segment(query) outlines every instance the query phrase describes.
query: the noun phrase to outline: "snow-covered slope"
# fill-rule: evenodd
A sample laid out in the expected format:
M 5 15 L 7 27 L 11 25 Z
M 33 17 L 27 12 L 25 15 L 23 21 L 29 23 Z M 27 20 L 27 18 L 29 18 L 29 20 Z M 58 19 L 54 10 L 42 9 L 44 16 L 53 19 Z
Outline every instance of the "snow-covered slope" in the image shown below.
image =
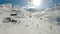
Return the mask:
M 29 12 L 25 10 L 21 7 L 17 6 L 14 5 L 12 9 L 12 4 L 2 4 L 0 7 L 0 13 L 1 11 L 4 15 L 4 17 L 6 13 L 6 16 L 10 16 L 11 13 L 15 13 L 18 14 L 18 15 L 20 18 L 23 14 L 25 18 L 28 14 L 29 15 L 30 12 Z M 19 16 L 19 14 L 20 14 L 20 15 Z M 3 15 L 2 14 L 2 16 L 3 16 Z
M 60 25 L 58 25 L 60 22 L 57 21 L 57 18 L 60 17 L 59 13 L 60 15 L 60 10 L 58 8 L 60 7 L 54 7 L 50 9 L 50 7 L 47 11 L 47 9 L 43 11 L 39 12 L 37 12 L 33 13 L 26 10 L 25 10 L 19 6 L 14 6 L 12 11 L 12 4 L 2 4 L 4 5 L 0 5 L 4 7 L 0 7 L 0 34 L 60 34 Z M 11 14 L 14 14 L 12 17 Z M 6 6 L 7 6 L 7 7 L 6 8 Z M 17 15 L 16 16 L 16 14 L 17 14 Z M 13 20 L 13 21 L 12 22 L 12 20 Z

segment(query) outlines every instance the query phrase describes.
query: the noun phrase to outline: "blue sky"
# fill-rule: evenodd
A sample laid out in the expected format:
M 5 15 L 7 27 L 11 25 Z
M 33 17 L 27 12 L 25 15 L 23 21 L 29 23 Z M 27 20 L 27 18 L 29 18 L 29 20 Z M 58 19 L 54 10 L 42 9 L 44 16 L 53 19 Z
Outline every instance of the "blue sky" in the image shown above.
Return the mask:
M 0 4 L 11 3 L 11 4 L 18 5 L 25 8 L 27 8 L 31 7 L 29 5 L 30 3 L 32 0 L 0 0 Z M 60 3 L 60 0 L 42 0 L 42 2 L 40 6 L 36 8 L 40 9 L 43 9 L 48 7 L 54 4 Z M 39 0 L 37 0 L 37 1 L 38 1 Z M 28 3 L 29 1 L 29 4 Z M 29 6 L 29 7 L 28 7 L 28 6 Z

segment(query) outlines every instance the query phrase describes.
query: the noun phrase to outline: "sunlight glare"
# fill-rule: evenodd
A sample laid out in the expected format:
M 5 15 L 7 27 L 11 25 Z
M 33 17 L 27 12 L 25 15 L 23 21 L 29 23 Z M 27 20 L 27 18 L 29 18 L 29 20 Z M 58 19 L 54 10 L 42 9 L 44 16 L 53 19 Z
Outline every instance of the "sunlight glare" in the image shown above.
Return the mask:
M 34 6 L 39 7 L 37 6 L 41 5 L 42 0 L 33 0 L 32 3 Z

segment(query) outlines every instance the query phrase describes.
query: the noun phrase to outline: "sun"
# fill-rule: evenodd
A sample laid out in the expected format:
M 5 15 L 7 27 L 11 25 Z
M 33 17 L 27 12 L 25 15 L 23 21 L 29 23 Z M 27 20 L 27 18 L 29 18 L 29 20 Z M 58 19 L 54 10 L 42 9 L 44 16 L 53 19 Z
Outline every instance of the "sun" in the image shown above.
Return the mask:
M 38 7 L 40 4 L 41 6 L 42 1 L 43 0 L 32 0 L 32 5 Z

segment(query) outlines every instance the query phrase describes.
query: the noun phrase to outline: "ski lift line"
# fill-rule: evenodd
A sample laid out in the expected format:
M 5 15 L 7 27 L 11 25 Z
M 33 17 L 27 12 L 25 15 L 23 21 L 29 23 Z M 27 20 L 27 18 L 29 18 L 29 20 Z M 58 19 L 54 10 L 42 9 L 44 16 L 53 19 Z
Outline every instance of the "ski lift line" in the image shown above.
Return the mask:
M 52 14 L 47 15 L 49 14 L 43 16 L 41 17 L 52 15 Z
M 53 8 L 48 8 L 43 11 L 41 12 L 44 13 L 48 10 L 52 9 Z
M 43 15 L 39 14 L 33 16 L 41 17 L 45 17 L 51 15 L 52 15 L 50 12 L 48 13 L 43 13 Z M 54 14 L 56 13 L 52 13 Z M 58 14 L 57 12 L 56 14 Z M 50 15 L 48 15 L 48 14 L 49 14 Z
M 12 7 L 11 14 L 14 6 L 12 4 Z
M 46 9 L 39 13 L 40 15 L 40 13 L 44 13 L 48 10 L 53 9 L 51 8 L 46 8 Z M 36 14 L 38 14 L 37 12 Z M 54 7 L 53 6 L 53 8 L 54 8 Z
M 42 17 L 43 18 L 47 16 L 52 15 L 52 14 L 47 15 L 49 14 L 41 16 L 40 17 Z M 39 17 L 39 16 L 38 16 L 38 17 Z

